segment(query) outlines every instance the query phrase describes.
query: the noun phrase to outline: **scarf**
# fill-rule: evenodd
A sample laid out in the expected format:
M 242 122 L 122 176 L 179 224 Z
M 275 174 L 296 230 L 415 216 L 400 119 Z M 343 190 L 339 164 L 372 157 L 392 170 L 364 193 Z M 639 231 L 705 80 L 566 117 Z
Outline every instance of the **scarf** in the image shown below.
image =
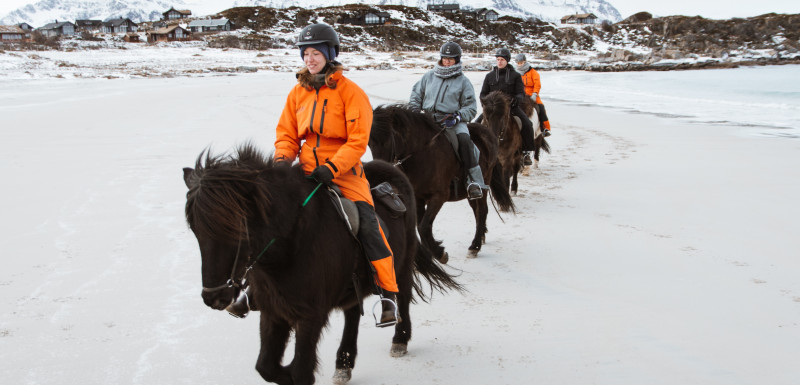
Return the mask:
M 522 75 L 523 75 L 528 72 L 531 68 L 530 64 L 526 62 L 525 63 L 525 64 L 518 68 L 517 71 L 519 73 Z
M 462 74 L 462 66 L 460 62 L 455 64 L 447 67 L 436 64 L 433 71 L 436 76 L 445 79 L 453 77 Z

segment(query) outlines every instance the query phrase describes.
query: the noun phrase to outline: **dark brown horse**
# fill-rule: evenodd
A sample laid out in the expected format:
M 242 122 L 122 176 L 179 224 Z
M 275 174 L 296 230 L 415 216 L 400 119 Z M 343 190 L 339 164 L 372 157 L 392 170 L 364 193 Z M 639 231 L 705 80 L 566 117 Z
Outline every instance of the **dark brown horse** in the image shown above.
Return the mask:
M 517 176 L 523 167 L 522 152 L 522 140 L 521 131 L 510 113 L 511 97 L 501 91 L 494 91 L 480 99 L 483 110 L 483 121 L 498 138 L 498 162 L 503 170 L 498 177 L 502 179 L 505 189 L 517 193 Z
M 244 144 L 232 156 L 213 156 L 209 153 L 200 154 L 194 169 L 184 168 L 184 179 L 187 186 L 186 218 L 199 243 L 202 265 L 203 300 L 210 308 L 222 310 L 238 297 L 244 277 L 252 289 L 252 303 L 260 312 L 261 349 L 255 368 L 266 381 L 282 384 L 313 384 L 317 361 L 317 345 L 332 309 L 342 309 L 345 319 L 344 330 L 336 358 L 335 384 L 343 384 L 349 380 L 356 360 L 360 308 L 363 298 L 373 292 L 373 279 L 358 242 L 339 215 L 323 186 L 308 179 L 299 167 L 277 167 L 250 144 Z M 405 355 L 411 334 L 410 302 L 414 291 L 424 300 L 428 299 L 422 289 L 420 275 L 431 287 L 441 291 L 462 288 L 434 260 L 432 253 L 420 245 L 416 233 L 414 192 L 406 176 L 387 162 L 374 161 L 365 165 L 365 172 L 373 185 L 386 181 L 392 184 L 409 210 L 401 216 L 376 202 L 376 210 L 385 222 L 385 229 L 393 252 L 399 293 L 397 297 L 400 320 L 396 325 L 390 353 L 394 356 Z M 294 359 L 286 366 L 281 365 L 291 332 L 295 335 Z
M 428 115 L 412 111 L 405 105 L 388 105 L 375 108 L 369 146 L 374 158 L 392 162 L 405 172 L 413 185 L 416 198 L 418 228 L 423 245 L 431 249 L 444 264 L 449 257 L 440 241 L 435 240 L 432 233 L 433 222 L 445 202 L 467 199 L 465 184 L 466 175 L 451 143 L 445 136 L 443 129 Z M 469 127 L 471 139 L 477 146 L 480 152 L 479 162 L 485 183 L 489 185 L 492 195 L 500 210 L 506 212 L 515 210 L 507 189 L 493 176 L 501 170 L 497 162 L 497 141 L 492 133 L 483 125 L 470 123 Z M 482 198 L 468 201 L 473 211 L 476 222 L 476 231 L 468 252 L 468 257 L 476 257 L 485 239 L 487 211 L 487 193 Z
M 506 189 L 516 194 L 518 188 L 518 176 L 520 172 L 527 176 L 527 168 L 523 167 L 522 156 L 522 138 L 519 125 L 510 113 L 511 105 L 511 97 L 501 91 L 493 91 L 481 99 L 483 110 L 483 121 L 497 137 L 499 146 L 498 155 L 498 160 L 502 167 L 502 178 Z M 534 164 L 538 164 L 540 148 L 549 153 L 549 145 L 534 123 Z M 532 122 L 539 123 L 533 100 L 529 98 L 524 98 L 521 107 L 524 113 L 531 117 Z

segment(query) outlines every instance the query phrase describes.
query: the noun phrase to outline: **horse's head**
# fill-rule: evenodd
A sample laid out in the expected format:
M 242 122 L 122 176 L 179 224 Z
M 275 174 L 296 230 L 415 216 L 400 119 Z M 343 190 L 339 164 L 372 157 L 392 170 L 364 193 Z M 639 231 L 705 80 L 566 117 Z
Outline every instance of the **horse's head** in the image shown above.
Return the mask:
M 484 120 L 487 122 L 487 126 L 498 136 L 502 130 L 507 125 L 510 115 L 511 99 L 508 95 L 501 91 L 494 91 L 483 97 L 480 98 L 483 109 Z
M 250 144 L 238 149 L 238 157 L 224 156 L 214 156 L 205 152 L 198 157 L 195 168 L 184 168 L 184 180 L 188 188 L 185 213 L 188 224 L 198 241 L 202 263 L 201 267 L 203 288 L 202 297 L 207 306 L 221 311 L 238 296 L 248 263 L 255 247 L 263 247 L 260 240 L 251 235 L 261 231 L 268 225 L 266 216 L 270 205 L 269 192 L 260 186 L 266 172 L 267 164 Z

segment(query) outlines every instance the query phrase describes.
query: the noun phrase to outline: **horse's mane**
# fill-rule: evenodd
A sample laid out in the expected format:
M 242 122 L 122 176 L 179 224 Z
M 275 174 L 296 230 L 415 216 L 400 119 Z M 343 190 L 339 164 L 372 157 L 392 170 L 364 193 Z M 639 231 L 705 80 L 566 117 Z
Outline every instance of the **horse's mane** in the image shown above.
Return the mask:
M 378 143 L 388 143 L 391 139 L 392 129 L 396 130 L 402 137 L 406 138 L 410 127 L 420 127 L 434 135 L 441 130 L 440 126 L 434 121 L 430 114 L 424 114 L 413 111 L 408 104 L 389 104 L 379 106 L 374 110 L 371 137 Z
M 485 112 L 487 110 L 487 106 L 489 107 L 493 107 L 496 109 L 498 108 L 504 111 L 508 109 L 510 105 L 511 101 L 511 97 L 502 91 L 498 90 L 491 92 L 484 97 L 480 98 Z M 489 110 L 493 110 L 492 108 Z
M 186 213 L 187 220 L 194 231 L 222 241 L 235 242 L 245 235 L 245 221 L 248 213 L 259 216 L 260 220 L 267 222 L 266 212 L 271 203 L 270 192 L 258 183 L 260 177 L 265 171 L 273 168 L 274 161 L 270 155 L 267 159 L 250 141 L 241 145 L 231 154 L 213 155 L 209 149 L 204 150 L 197 158 L 194 171 L 189 184 L 190 188 L 187 194 Z M 247 209 L 253 207 L 257 208 L 254 210 Z

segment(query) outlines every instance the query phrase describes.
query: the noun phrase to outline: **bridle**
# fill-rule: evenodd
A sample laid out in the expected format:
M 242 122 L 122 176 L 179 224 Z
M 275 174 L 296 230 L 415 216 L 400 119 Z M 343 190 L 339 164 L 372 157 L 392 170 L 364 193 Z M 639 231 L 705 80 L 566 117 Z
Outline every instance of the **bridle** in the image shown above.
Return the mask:
M 401 135 L 393 128 L 395 127 L 389 126 L 390 134 L 390 140 L 391 146 L 390 155 L 391 163 L 396 167 L 402 169 L 402 164 L 410 158 L 420 151 L 420 150 L 410 152 L 409 154 L 402 158 L 398 159 L 398 154 L 397 145 L 395 137 L 397 135 Z M 432 146 L 436 139 L 443 134 L 445 128 L 443 127 L 431 138 L 428 146 Z
M 276 242 L 277 238 L 272 238 L 270 241 L 254 259 L 249 254 L 247 260 L 248 264 L 245 269 L 240 278 L 236 280 L 236 273 L 241 253 L 242 236 L 238 240 L 236 256 L 233 265 L 229 279 L 223 284 L 214 287 L 208 288 L 204 286 L 202 290 L 203 293 L 212 293 L 229 288 L 235 288 L 239 291 L 246 286 L 246 276 L 268 249 Z M 312 197 L 324 184 L 319 183 L 314 190 L 310 193 L 301 206 L 305 207 Z M 250 244 L 249 230 L 246 216 L 243 220 L 243 225 L 248 248 Z

